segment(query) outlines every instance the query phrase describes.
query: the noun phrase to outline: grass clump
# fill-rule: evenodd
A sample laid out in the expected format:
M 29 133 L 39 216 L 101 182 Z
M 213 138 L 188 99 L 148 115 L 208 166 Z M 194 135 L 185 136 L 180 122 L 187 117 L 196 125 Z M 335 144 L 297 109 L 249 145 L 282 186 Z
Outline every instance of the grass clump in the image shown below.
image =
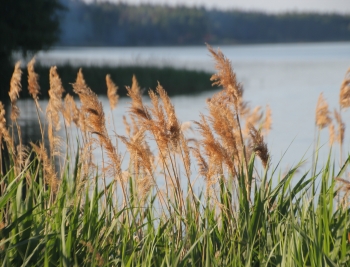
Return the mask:
M 251 109 L 243 99 L 244 89 L 238 82 L 228 59 L 220 52 L 208 47 L 216 62 L 218 72 L 211 80 L 224 88 L 207 101 L 209 113 L 196 122 L 198 140 L 186 138 L 186 130 L 189 126 L 177 120 L 175 109 L 163 86 L 158 84 L 155 91 L 149 91 L 151 106 L 144 105 L 140 87 L 134 76 L 131 86 L 126 88 L 131 101 L 129 112 L 124 118 L 127 131 L 125 137 L 119 134 L 111 135 L 107 130 L 105 111 L 94 92 L 89 87 L 80 69 L 73 87 L 81 102 L 77 106 L 70 93 L 62 100 L 64 90 L 55 66 L 50 69 L 50 98 L 45 121 L 40 122 L 42 140 L 27 147 L 21 143 L 21 133 L 15 117 L 11 117 L 12 124 L 6 125 L 4 106 L 0 105 L 0 133 L 2 166 L 0 184 L 0 259 L 2 266 L 347 266 L 350 259 L 349 183 L 346 179 L 349 157 L 337 169 L 330 149 L 328 161 L 323 165 L 317 164 L 317 143 L 313 168 L 305 173 L 298 173 L 301 163 L 279 176 L 272 164 L 267 145 L 264 139 L 271 127 L 271 111 L 268 107 L 265 114 L 258 108 Z M 320 97 L 316 120 L 318 132 L 332 122 L 325 100 Z M 31 73 L 28 78 L 30 92 L 37 107 L 39 122 L 41 110 L 37 98 L 39 88 L 32 61 L 28 67 Z M 112 111 L 117 104 L 117 87 L 108 75 L 106 79 Z M 12 81 L 10 95 L 15 95 L 21 85 Z M 118 142 L 125 143 L 127 150 L 123 152 L 118 149 Z M 66 135 L 60 136 L 58 130 L 63 123 Z M 16 65 L 13 81 L 17 81 L 19 71 Z M 93 158 L 96 151 L 101 153 L 100 161 Z M 128 161 L 127 168 L 123 168 L 123 161 Z M 50 144 L 44 146 L 47 135 Z M 342 108 L 348 102 L 342 99 Z

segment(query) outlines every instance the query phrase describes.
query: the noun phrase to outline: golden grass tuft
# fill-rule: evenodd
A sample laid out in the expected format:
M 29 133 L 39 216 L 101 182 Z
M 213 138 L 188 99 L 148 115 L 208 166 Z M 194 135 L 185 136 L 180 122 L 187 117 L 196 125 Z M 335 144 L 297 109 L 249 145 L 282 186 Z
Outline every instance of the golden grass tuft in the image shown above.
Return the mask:
M 349 68 L 346 73 L 345 77 L 341 85 L 340 90 L 339 103 L 341 108 L 348 108 L 350 105 L 350 68 Z
M 109 74 L 107 75 L 106 75 L 107 93 L 108 98 L 110 103 L 110 106 L 112 110 L 116 107 L 118 103 L 119 97 L 117 94 L 118 87 L 115 84 L 112 80 Z
M 333 123 L 330 123 L 328 127 L 329 127 L 329 143 L 331 147 L 336 140 L 336 137 L 335 128 Z
M 28 75 L 28 88 L 29 94 L 34 98 L 32 99 L 37 100 L 40 93 L 40 87 L 38 82 L 39 76 L 36 72 L 35 74 L 34 66 L 35 62 L 35 58 L 32 58 L 27 65 Z
M 47 152 L 44 145 L 41 143 L 39 146 L 33 143 L 31 143 L 31 145 L 33 149 L 36 153 L 38 157 L 38 159 L 42 162 L 43 166 L 44 174 L 44 180 L 47 185 L 49 185 L 54 193 L 57 192 L 59 182 L 57 178 L 57 175 L 52 164 L 52 162 L 48 156 Z
M 5 110 L 4 106 L 1 101 L 0 104 L 0 151 L 2 148 L 2 140 L 4 140 L 7 146 L 10 150 L 10 151 L 14 151 L 14 144 L 10 134 L 7 128 L 6 121 Z
M 177 148 L 180 140 L 181 126 L 176 116 L 175 110 L 166 92 L 162 86 L 158 83 L 158 85 L 156 89 L 159 96 L 163 103 L 164 108 L 167 116 L 167 129 L 170 141 L 175 151 Z
M 334 112 L 334 116 L 338 126 L 337 128 L 337 132 L 336 139 L 342 147 L 343 141 L 344 143 L 345 128 L 345 124 L 342 119 L 341 115 L 335 108 Z
M 262 134 L 261 136 L 261 132 L 256 130 L 253 125 L 250 125 L 249 127 L 250 131 L 250 135 L 252 140 L 252 149 L 261 160 L 264 167 L 266 169 L 270 157 L 266 143 L 265 143 Z
M 20 68 L 22 62 L 18 61 L 15 65 L 14 71 L 10 82 L 10 86 L 9 95 L 12 109 L 11 110 L 11 115 L 10 117 L 12 121 L 16 121 L 19 116 L 20 111 L 16 104 L 19 97 L 19 94 L 22 89 L 21 86 L 21 78 L 22 72 Z
M 216 52 L 211 46 L 207 45 L 208 50 L 212 55 L 216 63 L 215 67 L 219 72 L 211 77 L 211 81 L 213 81 L 213 85 L 223 86 L 229 96 L 232 97 L 236 107 L 236 110 L 238 110 L 243 94 L 243 89 L 241 85 L 237 81 L 236 75 L 232 69 L 230 60 L 226 58 L 219 48 Z
M 108 135 L 105 123 L 105 117 L 102 105 L 97 96 L 87 85 L 84 79 L 83 74 L 81 69 L 80 69 L 77 76 L 76 82 L 73 84 L 74 92 L 78 94 L 82 105 L 81 106 L 80 114 L 83 114 L 84 117 L 79 119 L 83 119 L 86 127 L 87 131 L 97 136 L 100 143 L 105 150 L 111 162 L 109 166 L 113 171 L 114 175 L 120 176 L 121 172 L 121 161 L 119 156 L 113 144 Z
M 331 123 L 331 119 L 329 110 L 328 109 L 328 105 L 324 98 L 322 92 L 319 96 L 316 109 L 316 125 L 321 129 L 325 128 L 326 127 Z
M 73 97 L 69 94 L 68 93 L 65 97 L 64 102 L 64 108 L 62 113 L 68 126 L 70 125 L 72 121 L 74 122 L 77 127 L 79 127 L 79 112 L 80 114 L 78 107 L 77 107 Z
M 263 126 L 264 129 L 266 133 L 267 136 L 272 128 L 272 113 L 271 109 L 269 105 L 266 106 L 266 111 L 265 120 Z
M 56 131 L 60 130 L 60 122 L 59 113 L 62 112 L 63 107 L 62 100 L 62 96 L 65 91 L 62 85 L 61 79 L 60 78 L 57 72 L 57 68 L 58 67 L 54 66 L 50 68 L 50 89 L 48 92 L 50 97 L 47 108 L 46 112 L 49 123 L 51 122 L 54 129 Z

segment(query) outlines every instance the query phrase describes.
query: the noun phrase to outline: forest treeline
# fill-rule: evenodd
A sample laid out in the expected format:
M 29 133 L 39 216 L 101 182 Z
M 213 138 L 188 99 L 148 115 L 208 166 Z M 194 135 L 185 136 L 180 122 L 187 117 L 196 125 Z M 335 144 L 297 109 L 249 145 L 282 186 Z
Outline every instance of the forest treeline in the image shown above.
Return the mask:
M 88 4 L 79 0 L 60 0 L 68 9 L 62 14 L 61 27 L 61 36 L 59 45 L 70 46 L 126 46 L 179 45 L 200 45 L 206 42 L 213 44 L 256 43 L 290 42 L 343 41 L 350 40 L 350 15 L 306 13 L 269 14 L 256 12 L 245 12 L 234 10 L 225 11 L 219 10 L 208 10 L 204 8 L 179 6 L 175 7 L 160 5 L 129 5 L 121 3 L 95 2 Z

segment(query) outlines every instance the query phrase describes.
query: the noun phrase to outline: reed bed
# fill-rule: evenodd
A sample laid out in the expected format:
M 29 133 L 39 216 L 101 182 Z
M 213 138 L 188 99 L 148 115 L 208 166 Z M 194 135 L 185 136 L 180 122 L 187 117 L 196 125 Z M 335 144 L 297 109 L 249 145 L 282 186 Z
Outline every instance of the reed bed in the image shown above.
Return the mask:
M 82 69 L 78 72 L 76 81 L 72 86 L 76 97 L 66 93 L 55 66 L 50 68 L 50 100 L 46 110 L 42 110 L 37 101 L 40 89 L 33 59 L 28 65 L 28 89 L 36 106 L 42 139 L 28 144 L 23 144 L 17 119 L 20 114 L 16 102 L 21 86 L 20 80 L 21 74 L 20 63 L 16 65 L 10 84 L 10 94 L 12 108 L 10 121 L 6 122 L 4 106 L 0 103 L 0 143 L 1 147 L 0 212 L 0 262 L 2 266 L 350 266 L 350 232 L 348 158 L 340 148 L 340 155 L 334 155 L 331 148 L 326 163 L 318 163 L 319 135 L 324 128 L 329 127 L 331 144 L 343 147 L 345 125 L 341 116 L 350 105 L 350 70 L 341 85 L 339 106 L 332 117 L 325 99 L 321 94 L 316 108 L 315 129 L 315 144 L 313 165 L 308 172 L 301 172 L 302 161 L 283 174 L 278 171 L 278 163 L 273 165 L 265 139 L 271 129 L 271 108 L 250 107 L 244 99 L 244 89 L 237 79 L 230 62 L 221 51 L 207 46 L 216 64 L 217 73 L 210 79 L 223 89 L 207 100 L 208 116 L 203 115 L 192 125 L 178 121 L 175 108 L 161 83 L 148 93 L 152 104 L 146 106 L 136 76 L 126 89 L 131 101 L 129 111 L 124 118 L 126 134 L 122 136 L 113 124 L 107 125 L 105 112 L 113 112 L 118 103 L 118 87 L 107 74 L 106 78 L 106 91 L 110 101 L 110 111 L 103 107 L 97 96 L 85 81 Z M 186 137 L 188 128 L 196 131 L 196 139 Z M 94 151 L 100 151 L 102 160 L 94 159 Z M 118 142 L 125 144 L 127 151 L 118 150 Z M 108 132 L 107 127 L 114 127 L 114 135 Z M 335 164 L 336 158 L 342 162 L 340 167 Z M 58 131 L 64 127 L 64 136 Z

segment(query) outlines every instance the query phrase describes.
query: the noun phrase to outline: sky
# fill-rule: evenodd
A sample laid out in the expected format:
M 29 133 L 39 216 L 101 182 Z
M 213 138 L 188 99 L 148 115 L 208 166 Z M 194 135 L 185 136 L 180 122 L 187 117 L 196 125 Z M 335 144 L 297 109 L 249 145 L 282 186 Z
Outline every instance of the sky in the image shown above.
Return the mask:
M 207 8 L 211 8 L 215 7 L 218 9 L 238 9 L 248 11 L 262 11 L 270 13 L 277 13 L 289 11 L 310 12 L 308 11 L 325 13 L 332 12 L 350 14 L 350 0 L 107 0 L 110 2 L 120 2 L 132 4 L 148 3 L 155 4 L 160 4 L 175 5 L 180 4 L 188 6 L 203 6 Z M 107 1 L 105 0 L 83 0 L 87 2 L 98 1 Z

